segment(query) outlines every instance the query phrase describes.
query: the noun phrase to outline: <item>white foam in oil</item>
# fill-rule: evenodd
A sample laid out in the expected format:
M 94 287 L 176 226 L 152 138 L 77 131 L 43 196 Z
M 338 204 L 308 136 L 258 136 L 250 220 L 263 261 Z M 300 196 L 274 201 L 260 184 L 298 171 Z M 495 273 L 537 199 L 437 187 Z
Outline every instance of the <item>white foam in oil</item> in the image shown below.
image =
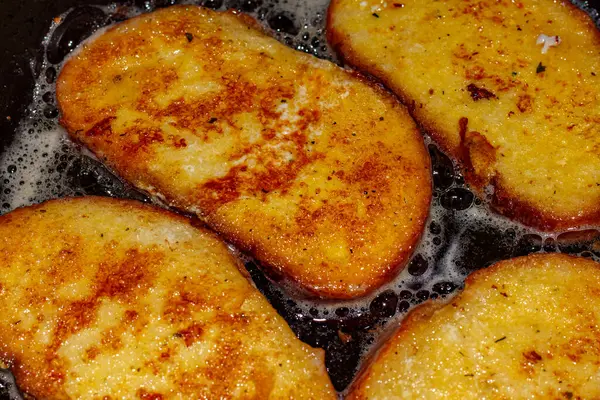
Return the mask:
M 56 156 L 61 153 L 61 149 L 66 139 L 66 133 L 62 128 L 56 127 L 50 130 L 40 130 L 26 125 L 21 128 L 26 131 L 17 133 L 14 141 L 8 149 L 0 155 L 0 164 L 3 169 L 2 177 L 4 177 L 3 192 L 0 199 L 4 210 L 13 209 L 37 203 L 41 201 L 59 196 L 60 185 L 63 181 L 61 173 L 56 170 Z
M 28 108 L 27 115 L 19 124 L 12 141 L 0 155 L 0 181 L 3 189 L 0 194 L 1 214 L 17 208 L 38 203 L 45 200 L 63 196 L 72 191 L 65 186 L 63 170 L 58 166 L 68 159 L 68 149 L 72 147 L 67 138 L 66 131 L 56 123 L 58 112 L 54 104 L 55 98 L 54 93 L 55 89 L 54 80 L 57 71 L 44 59 L 41 71 L 49 71 L 41 73 L 34 84 L 32 102 Z M 54 21 L 42 45 L 45 51 L 50 37 L 59 25 Z

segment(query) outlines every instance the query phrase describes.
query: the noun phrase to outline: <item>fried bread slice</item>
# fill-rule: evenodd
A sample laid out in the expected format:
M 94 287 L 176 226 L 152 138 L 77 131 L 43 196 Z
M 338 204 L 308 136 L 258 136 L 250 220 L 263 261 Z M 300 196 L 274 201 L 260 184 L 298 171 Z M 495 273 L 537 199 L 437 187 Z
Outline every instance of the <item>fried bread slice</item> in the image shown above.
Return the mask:
M 380 88 L 332 64 L 287 47 L 258 30 L 250 17 L 213 11 L 194 6 L 176 6 L 140 16 L 116 25 L 86 44 L 65 65 L 58 79 L 57 96 L 62 115 L 61 122 L 75 139 L 87 146 L 122 177 L 171 206 L 198 214 L 207 224 L 245 251 L 255 256 L 277 277 L 285 277 L 316 296 L 345 298 L 362 295 L 390 279 L 406 262 L 422 232 L 431 196 L 429 159 L 420 133 L 402 105 Z
M 600 264 L 587 259 L 557 254 L 544 254 L 507 260 L 471 274 L 462 293 L 446 304 L 431 302 L 419 306 L 408 315 L 392 338 L 366 367 L 352 388 L 348 399 L 557 399 L 591 399 L 600 397 Z
M 492 194 L 491 205 L 502 214 L 542 230 L 558 230 L 600 222 L 600 34 L 589 16 L 567 1 L 524 1 L 460 0 L 426 1 L 332 0 L 328 14 L 327 32 L 329 41 L 345 60 L 379 79 L 401 97 L 419 123 L 464 167 L 467 182 L 482 195 Z
M 324 366 L 323 353 L 301 342 L 263 296 L 248 281 L 237 268 L 244 268 L 214 233 L 193 226 L 188 219 L 163 210 L 131 201 L 89 197 L 54 201 L 17 210 L 0 218 L 0 359 L 10 365 L 19 386 L 26 393 L 40 399 L 292 399 L 336 399 L 335 394 Z

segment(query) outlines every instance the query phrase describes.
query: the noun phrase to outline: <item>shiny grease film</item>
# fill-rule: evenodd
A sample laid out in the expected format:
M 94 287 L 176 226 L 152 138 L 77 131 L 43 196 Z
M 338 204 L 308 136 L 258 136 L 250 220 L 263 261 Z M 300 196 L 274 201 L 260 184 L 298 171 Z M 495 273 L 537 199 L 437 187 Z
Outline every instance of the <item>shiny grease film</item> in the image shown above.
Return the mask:
M 284 282 L 272 283 L 260 270 L 255 261 L 246 257 L 246 265 L 255 283 L 303 341 L 326 351 L 326 365 L 336 390 L 343 391 L 351 381 L 365 355 L 412 307 L 429 299 L 443 298 L 455 293 L 470 272 L 500 260 L 536 252 L 564 252 L 600 260 L 600 243 L 598 231 L 593 228 L 581 234 L 548 234 L 529 229 L 490 212 L 486 199 L 480 199 L 467 187 L 454 162 L 425 134 L 425 141 L 431 155 L 434 189 L 431 210 L 421 241 L 407 267 L 394 280 L 363 299 L 343 302 L 325 302 L 302 299 L 293 295 Z M 65 58 L 78 44 L 101 28 L 144 12 L 181 2 L 151 0 L 136 1 L 134 5 L 84 6 L 77 7 L 54 19 L 42 44 L 43 60 L 34 69 L 35 82 L 32 103 L 25 118 L 21 121 L 12 141 L 0 155 L 0 215 L 16 208 L 63 196 L 98 195 L 132 198 L 148 203 L 149 199 L 112 174 L 88 152 L 70 141 L 58 122 L 59 113 L 55 101 L 55 81 Z M 234 8 L 253 16 L 279 40 L 291 47 L 333 61 L 338 61 L 326 43 L 324 30 L 328 0 L 313 0 L 309 2 L 290 0 L 204 0 L 199 4 L 218 10 Z M 0 398 L 18 398 L 10 377 L 0 370 Z M 575 2 L 598 21 L 598 13 L 585 2 Z

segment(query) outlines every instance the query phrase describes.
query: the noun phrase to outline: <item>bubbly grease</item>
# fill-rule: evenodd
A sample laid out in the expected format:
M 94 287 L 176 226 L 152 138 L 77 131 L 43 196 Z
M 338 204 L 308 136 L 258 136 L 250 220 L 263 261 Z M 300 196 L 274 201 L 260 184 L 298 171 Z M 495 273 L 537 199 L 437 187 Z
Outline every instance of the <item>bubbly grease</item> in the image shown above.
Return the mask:
M 326 363 L 335 387 L 342 392 L 349 384 L 365 354 L 375 345 L 378 339 L 388 334 L 411 308 L 424 301 L 453 295 L 470 272 L 503 259 L 535 252 L 566 252 L 600 260 L 600 233 L 592 226 L 583 239 L 572 234 L 546 234 L 519 225 L 491 212 L 485 201 L 476 197 L 465 184 L 454 163 L 426 136 L 425 140 L 431 156 L 435 191 L 430 214 L 423 237 L 407 267 L 398 277 L 375 293 L 360 300 L 331 302 L 302 299 L 284 282 L 274 283 L 267 279 L 252 259 L 246 257 L 246 265 L 256 285 L 269 299 L 301 339 L 312 345 L 326 349 Z M 150 0 L 127 6 L 113 5 L 106 7 L 83 6 L 68 11 L 52 24 L 42 44 L 45 55 L 41 72 L 36 82 L 28 117 L 22 121 L 13 141 L 0 156 L 0 214 L 21 207 L 57 197 L 87 195 L 100 195 L 131 198 L 148 202 L 148 198 L 123 182 L 99 163 L 92 155 L 68 139 L 66 133 L 58 124 L 59 113 L 55 104 L 55 80 L 65 57 L 82 41 L 100 28 L 153 9 L 181 2 Z M 256 17 L 277 39 L 296 49 L 335 61 L 335 56 L 327 45 L 324 33 L 327 0 L 300 1 L 288 0 L 204 0 L 199 4 L 219 10 L 235 8 Z M 10 384 L 0 369 L 0 396 Z M 599 15 L 582 2 L 578 2 L 597 21 Z M 17 398 L 13 390 L 7 392 L 10 398 Z

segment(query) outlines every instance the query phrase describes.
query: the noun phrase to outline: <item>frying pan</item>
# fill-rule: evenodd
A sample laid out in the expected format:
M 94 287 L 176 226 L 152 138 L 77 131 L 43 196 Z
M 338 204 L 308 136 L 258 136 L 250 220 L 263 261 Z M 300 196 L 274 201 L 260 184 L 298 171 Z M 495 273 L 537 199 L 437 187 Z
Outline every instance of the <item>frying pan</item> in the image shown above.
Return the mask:
M 426 137 L 432 161 L 434 197 L 430 219 L 421 243 L 408 266 L 394 282 L 358 303 L 323 304 L 295 298 L 279 287 L 272 277 L 267 278 L 254 261 L 249 260 L 246 265 L 255 284 L 290 325 L 300 339 L 313 346 L 325 349 L 327 367 L 335 388 L 341 392 L 352 380 L 365 353 L 386 332 L 393 328 L 409 309 L 426 300 L 451 295 L 461 285 L 464 277 L 475 269 L 487 266 L 499 260 L 541 251 L 570 253 L 600 259 L 597 235 L 586 236 L 560 235 L 555 240 L 506 221 L 490 213 L 482 202 L 470 192 L 452 161 Z M 33 0 L 5 1 L 0 3 L 1 14 L 0 75 L 0 156 L 9 148 L 16 136 L 21 122 L 29 117 L 35 79 L 40 77 L 51 85 L 56 76 L 57 66 L 71 50 L 97 28 L 126 18 L 117 5 L 146 10 L 176 4 L 177 0 L 160 0 L 117 2 L 106 0 Z M 325 43 L 323 31 L 327 0 L 312 0 L 320 5 L 306 18 L 278 11 L 277 0 L 201 0 L 199 4 L 216 9 L 236 8 L 254 14 L 280 40 L 291 46 L 324 58 L 335 59 Z M 66 181 L 71 193 L 129 197 L 144 201 L 149 200 L 114 177 L 99 164 L 83 154 L 73 151 L 63 173 L 70 177 Z M 21 398 L 8 371 L 0 369 L 0 400 Z M 50 96 L 39 119 L 56 124 L 57 111 Z M 41 45 L 54 17 L 64 15 L 64 20 L 48 39 L 46 48 Z M 581 4 L 598 23 L 599 0 L 592 0 Z M 6 166 L 0 163 L 0 194 L 7 189 Z M 8 212 L 14 206 L 0 202 L 0 213 Z M 33 201 L 64 195 L 64 190 L 55 192 Z

